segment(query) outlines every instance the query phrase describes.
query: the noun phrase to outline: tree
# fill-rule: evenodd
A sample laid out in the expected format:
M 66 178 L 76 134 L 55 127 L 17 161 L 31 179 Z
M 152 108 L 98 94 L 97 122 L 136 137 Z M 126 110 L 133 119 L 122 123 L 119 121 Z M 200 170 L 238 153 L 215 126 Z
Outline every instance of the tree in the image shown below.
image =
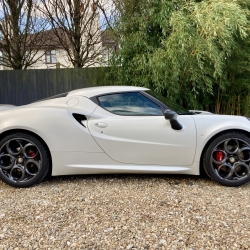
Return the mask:
M 75 68 L 88 67 L 100 62 L 102 53 L 102 48 L 101 31 L 99 13 L 97 8 L 100 4 L 98 0 L 41 0 L 43 4 L 42 12 L 47 16 L 51 23 L 54 33 L 60 44 L 66 52 L 69 60 Z
M 42 17 L 37 7 L 39 3 L 39 0 L 0 0 L 0 50 L 2 53 L 1 60 L 0 64 L 6 67 L 14 69 L 26 69 L 30 66 L 36 63 L 43 55 L 41 53 L 38 55 L 40 48 L 46 41 L 46 37 L 41 36 L 40 32 L 45 30 L 47 26 L 47 20 Z
M 220 79 L 220 81 L 223 81 L 223 84 L 215 84 L 213 89 L 214 95 L 215 104 L 214 111 L 218 113 L 249 116 L 250 114 L 250 54 L 250 39 L 249 35 L 246 39 L 242 39 L 238 36 L 236 39 L 236 45 L 231 56 L 227 58 L 226 63 L 224 74 L 224 78 Z M 250 7 L 250 1 L 239 0 L 237 1 L 242 8 L 246 11 L 248 11 Z M 248 17 L 249 20 L 249 14 Z
M 213 0 L 201 1 L 187 0 L 169 1 L 159 0 L 155 1 L 151 0 L 146 1 L 138 0 L 114 0 L 119 14 L 113 26 L 114 32 L 119 35 L 120 50 L 114 58 L 115 72 L 117 79 L 117 83 L 124 84 L 141 85 L 153 89 L 190 108 L 204 108 L 219 112 L 230 112 L 220 108 L 216 110 L 215 104 L 218 93 L 232 87 L 232 74 L 236 77 L 243 76 L 245 87 L 241 86 L 248 93 L 243 95 L 249 97 L 250 91 L 246 82 L 250 79 L 248 70 L 243 70 L 243 66 L 249 64 L 249 48 L 248 39 L 249 19 L 248 6 L 244 5 L 245 1 L 229 0 Z M 241 57 L 243 45 L 245 57 Z M 239 64 L 235 65 L 236 57 Z M 241 74 L 239 68 L 241 64 Z M 238 85 L 234 85 L 235 90 Z

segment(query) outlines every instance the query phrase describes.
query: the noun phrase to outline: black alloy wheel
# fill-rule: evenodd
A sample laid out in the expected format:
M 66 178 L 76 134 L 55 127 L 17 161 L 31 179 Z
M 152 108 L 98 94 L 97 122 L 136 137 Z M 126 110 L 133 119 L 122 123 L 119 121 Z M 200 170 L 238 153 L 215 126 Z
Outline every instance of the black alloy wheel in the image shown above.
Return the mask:
M 30 134 L 21 132 L 17 133 L 10 134 L 0 140 L 0 176 L 1 180 L 10 185 L 16 187 L 28 187 L 38 183 L 43 180 L 48 173 L 50 166 L 50 155 L 46 146 L 36 137 Z
M 250 138 L 244 134 L 237 132 L 229 132 L 220 135 L 220 136 L 213 140 L 207 148 L 204 155 L 203 162 L 205 171 L 210 178 L 215 181 L 223 185 L 228 186 L 239 186 L 246 183 L 250 180 Z

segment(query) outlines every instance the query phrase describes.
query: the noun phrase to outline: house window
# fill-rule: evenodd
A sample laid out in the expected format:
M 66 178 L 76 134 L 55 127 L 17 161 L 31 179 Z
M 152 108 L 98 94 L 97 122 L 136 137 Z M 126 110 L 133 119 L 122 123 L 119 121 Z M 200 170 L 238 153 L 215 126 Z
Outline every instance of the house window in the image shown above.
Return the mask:
M 46 51 L 45 58 L 46 64 L 55 64 L 56 62 L 56 50 L 48 50 L 50 51 Z

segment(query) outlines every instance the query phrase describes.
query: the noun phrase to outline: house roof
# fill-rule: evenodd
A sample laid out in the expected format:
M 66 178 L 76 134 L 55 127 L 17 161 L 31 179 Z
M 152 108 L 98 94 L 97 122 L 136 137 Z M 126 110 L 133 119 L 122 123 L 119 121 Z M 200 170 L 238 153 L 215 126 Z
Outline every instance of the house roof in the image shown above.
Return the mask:
M 57 28 L 56 31 L 59 35 L 60 33 L 60 38 L 56 35 L 54 30 L 53 29 L 40 32 L 38 34 L 30 35 L 32 36 L 36 36 L 35 40 L 33 47 L 46 48 L 63 48 L 60 42 L 60 39 L 64 40 L 65 42 L 67 39 L 67 38 L 65 34 L 61 28 Z
M 48 30 L 33 34 L 29 34 L 27 37 L 26 42 L 26 47 L 30 49 L 36 49 L 55 48 L 62 48 L 60 41 L 61 38 L 62 39 L 67 39 L 65 35 L 64 34 L 62 29 L 58 28 L 57 31 L 60 35 L 61 33 L 60 39 L 59 39 L 55 34 L 54 30 Z M 4 38 L 0 41 L 0 50 L 4 48 L 5 45 L 6 47 L 6 42 Z
M 63 30 L 62 28 L 55 28 L 57 29 L 52 29 L 33 34 L 30 34 L 27 38 L 27 47 L 31 47 L 31 49 L 44 49 L 53 48 L 57 49 L 59 48 L 63 48 L 60 41 L 63 40 L 64 45 L 65 44 L 69 43 L 68 38 L 66 34 Z M 116 46 L 116 42 L 112 37 L 109 32 L 105 31 L 101 31 L 101 37 L 102 45 L 108 47 L 112 46 Z M 4 46 L 5 44 L 4 39 L 0 42 L 0 51 Z M 56 31 L 58 35 L 59 33 L 59 38 L 55 33 Z

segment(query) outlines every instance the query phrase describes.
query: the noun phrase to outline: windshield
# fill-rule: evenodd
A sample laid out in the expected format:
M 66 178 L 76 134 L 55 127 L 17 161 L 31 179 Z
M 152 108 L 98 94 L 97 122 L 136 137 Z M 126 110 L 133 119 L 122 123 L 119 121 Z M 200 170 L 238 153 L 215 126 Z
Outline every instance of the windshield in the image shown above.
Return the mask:
M 145 91 L 145 92 L 157 99 L 161 102 L 180 115 L 189 114 L 190 114 L 192 113 L 188 110 L 180 106 L 159 94 L 151 90 L 149 90 Z

